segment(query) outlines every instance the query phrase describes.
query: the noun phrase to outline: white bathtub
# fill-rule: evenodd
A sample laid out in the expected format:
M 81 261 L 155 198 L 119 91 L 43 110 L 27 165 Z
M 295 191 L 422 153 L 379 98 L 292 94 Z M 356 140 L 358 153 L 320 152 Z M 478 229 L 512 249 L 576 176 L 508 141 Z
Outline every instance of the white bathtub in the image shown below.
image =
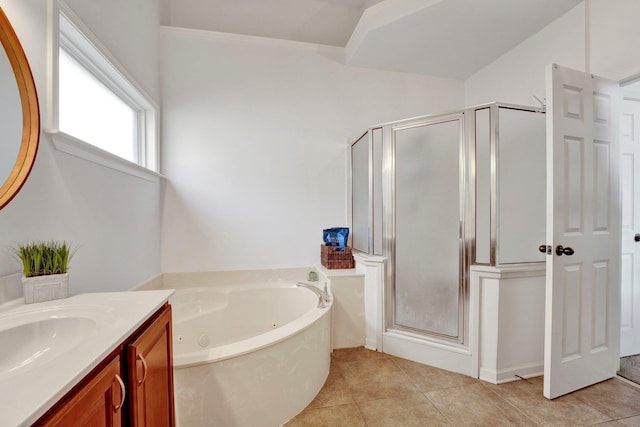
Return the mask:
M 310 290 L 294 286 L 297 281 L 279 282 L 258 284 L 215 284 L 204 286 L 179 286 L 172 297 L 176 409 L 178 425 L 183 427 L 218 426 L 277 427 L 304 409 L 316 396 L 328 376 L 330 361 L 330 307 L 318 308 L 318 297 Z

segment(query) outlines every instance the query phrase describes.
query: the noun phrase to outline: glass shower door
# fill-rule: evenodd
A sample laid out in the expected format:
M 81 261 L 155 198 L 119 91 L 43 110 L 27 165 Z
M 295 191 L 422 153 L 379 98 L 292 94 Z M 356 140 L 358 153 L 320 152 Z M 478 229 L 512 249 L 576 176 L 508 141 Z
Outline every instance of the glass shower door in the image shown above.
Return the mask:
M 393 307 L 393 328 L 462 342 L 462 301 L 463 279 L 461 234 L 463 165 L 461 153 L 462 145 L 460 115 L 453 119 L 407 125 L 394 129 L 394 156 L 395 160 L 394 189 L 395 198 L 394 211 L 395 224 Z

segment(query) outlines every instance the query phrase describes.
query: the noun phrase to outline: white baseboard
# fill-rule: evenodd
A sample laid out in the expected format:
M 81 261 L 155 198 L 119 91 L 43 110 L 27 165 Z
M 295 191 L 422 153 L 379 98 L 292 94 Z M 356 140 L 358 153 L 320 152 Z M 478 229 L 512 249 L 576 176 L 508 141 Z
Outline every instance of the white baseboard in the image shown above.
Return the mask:
M 471 353 L 466 349 L 443 344 L 416 339 L 391 332 L 387 332 L 383 334 L 382 352 L 395 356 L 442 369 L 467 375 L 473 376 Z
M 367 349 L 376 351 L 377 349 L 377 343 L 375 338 L 369 338 L 369 337 L 365 339 L 365 342 L 364 347 Z
M 543 363 L 535 364 L 524 365 L 507 369 L 497 370 L 486 368 L 480 368 L 479 377 L 481 380 L 495 384 L 500 384 L 520 380 L 521 378 L 530 378 L 543 375 L 544 370 Z

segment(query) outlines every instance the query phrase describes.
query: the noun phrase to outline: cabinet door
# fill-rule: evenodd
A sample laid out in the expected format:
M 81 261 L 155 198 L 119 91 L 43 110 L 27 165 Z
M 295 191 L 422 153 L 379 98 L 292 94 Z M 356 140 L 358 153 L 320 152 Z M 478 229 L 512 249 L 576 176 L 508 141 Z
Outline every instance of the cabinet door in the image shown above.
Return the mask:
M 99 427 L 120 427 L 122 423 L 122 407 L 125 397 L 125 387 L 121 378 L 121 360 L 119 356 L 115 356 L 112 360 L 87 383 L 79 389 L 50 416 L 42 422 L 41 426 L 74 427 L 82 426 Z
M 171 305 L 166 305 L 152 324 L 148 327 L 133 341 L 127 346 L 128 390 L 130 395 L 129 406 L 131 425 L 136 426 L 162 427 L 175 425 L 173 397 L 173 375 L 171 321 Z

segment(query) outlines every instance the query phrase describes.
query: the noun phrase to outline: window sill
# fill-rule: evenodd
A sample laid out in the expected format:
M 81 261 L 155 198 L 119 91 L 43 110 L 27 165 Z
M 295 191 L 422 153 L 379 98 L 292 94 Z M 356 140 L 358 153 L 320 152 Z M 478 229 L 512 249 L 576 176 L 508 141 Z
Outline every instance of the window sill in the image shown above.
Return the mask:
M 110 153 L 69 135 L 58 131 L 47 131 L 46 132 L 51 138 L 55 149 L 78 158 L 133 176 L 152 182 L 158 182 L 163 175 L 117 156 Z

